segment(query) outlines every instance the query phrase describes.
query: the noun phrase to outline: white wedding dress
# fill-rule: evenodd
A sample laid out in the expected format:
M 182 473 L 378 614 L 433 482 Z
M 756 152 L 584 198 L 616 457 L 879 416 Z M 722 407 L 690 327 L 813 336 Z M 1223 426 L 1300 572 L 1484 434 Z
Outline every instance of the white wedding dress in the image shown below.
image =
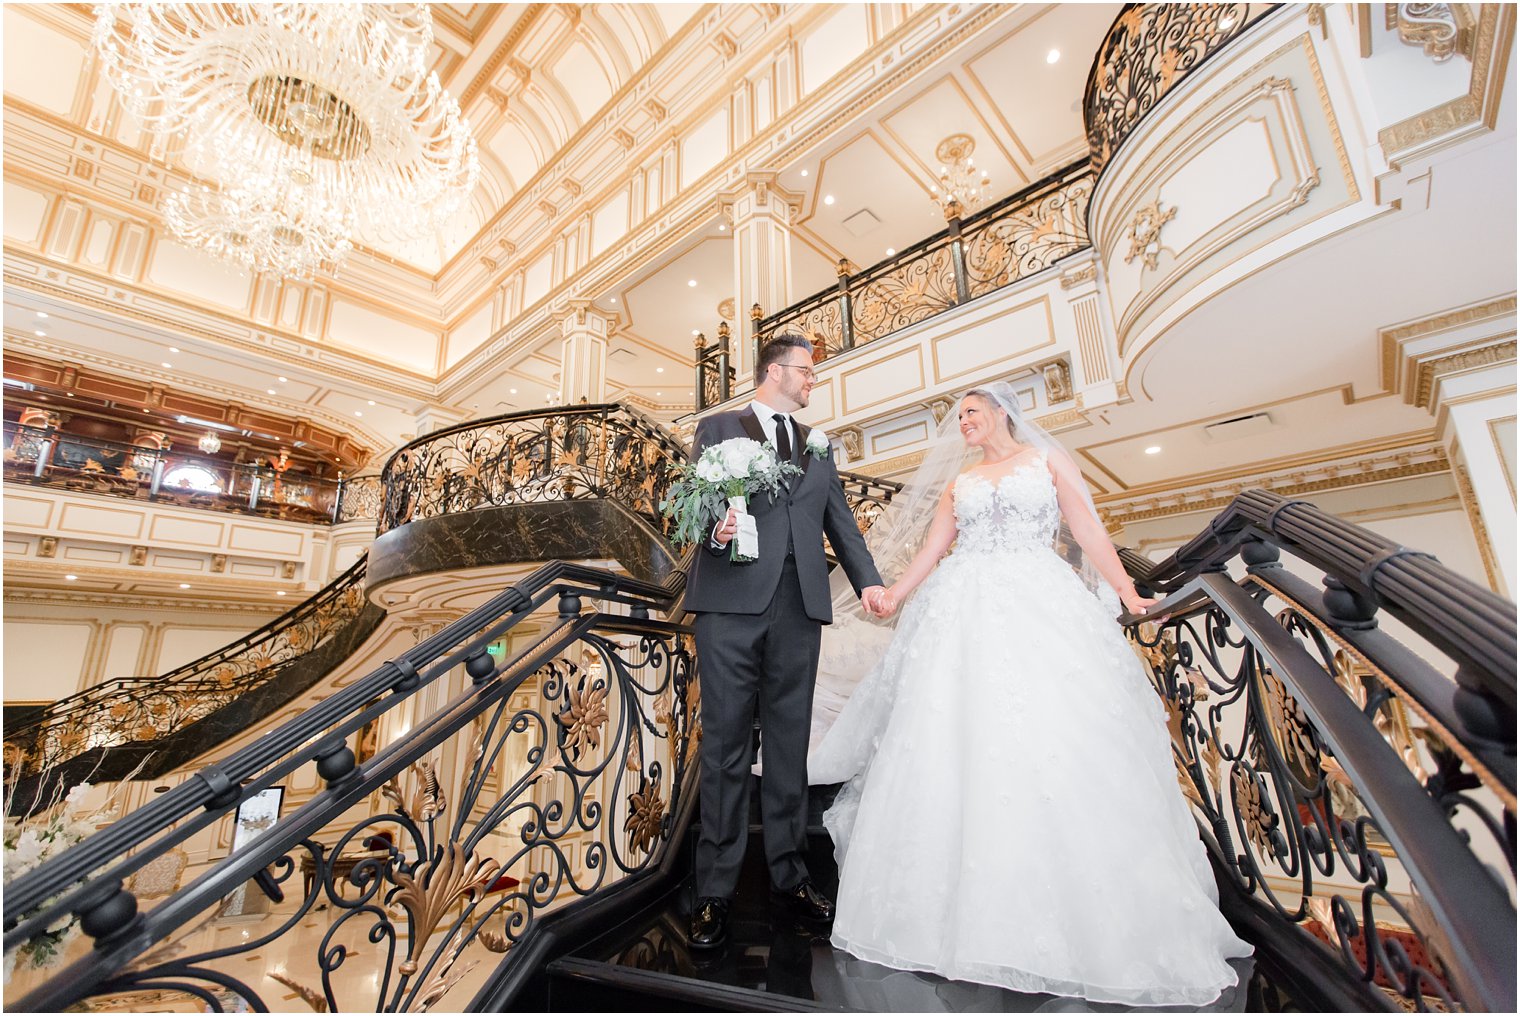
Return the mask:
M 976 473 L 961 474 L 953 491 L 958 543 L 907 602 L 891 645 L 853 694 L 810 759 L 811 782 L 848 782 L 825 817 L 841 866 L 833 944 L 865 960 L 965 981 L 1134 1005 L 1203 1005 L 1237 981 L 1227 959 L 1250 954 L 1221 915 L 1205 851 L 1177 782 L 1163 707 L 1115 620 L 1118 602 L 1102 603 L 1051 547 L 1060 517 L 1052 478 L 1042 453 L 994 482 Z

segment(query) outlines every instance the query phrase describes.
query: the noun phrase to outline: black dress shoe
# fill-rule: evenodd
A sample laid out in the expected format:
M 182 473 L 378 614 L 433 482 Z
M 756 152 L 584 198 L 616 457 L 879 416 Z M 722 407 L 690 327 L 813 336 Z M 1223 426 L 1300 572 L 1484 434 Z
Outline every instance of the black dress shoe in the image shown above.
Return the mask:
M 701 897 L 692 913 L 688 939 L 689 948 L 696 950 L 714 950 L 726 943 L 728 935 L 729 900 L 718 897 Z
M 814 924 L 829 924 L 834 920 L 835 906 L 831 900 L 816 889 L 809 879 L 805 879 L 789 890 L 772 889 L 772 898 L 783 903 L 794 916 Z

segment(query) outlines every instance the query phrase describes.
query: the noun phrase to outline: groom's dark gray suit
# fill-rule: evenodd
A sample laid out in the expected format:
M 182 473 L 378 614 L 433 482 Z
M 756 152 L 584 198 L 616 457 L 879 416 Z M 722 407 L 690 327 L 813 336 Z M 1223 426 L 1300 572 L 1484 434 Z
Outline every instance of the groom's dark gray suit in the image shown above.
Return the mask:
M 731 564 L 727 547 L 697 555 L 688 580 L 684 606 L 697 615 L 695 626 L 702 687 L 701 834 L 697 850 L 697 896 L 733 896 L 747 842 L 753 717 L 758 707 L 764 747 L 761 804 L 766 853 L 773 886 L 786 891 L 809 876 L 802 856 L 806 843 L 807 754 L 821 629 L 832 617 L 824 533 L 856 592 L 882 583 L 848 505 L 833 460 L 806 452 L 808 428 L 794 421 L 793 461 L 805 471 L 773 500 L 762 492 L 748 501 L 760 538 L 758 561 Z M 709 445 L 737 437 L 768 440 L 754 412 L 750 407 L 701 420 L 693 441 L 693 459 Z

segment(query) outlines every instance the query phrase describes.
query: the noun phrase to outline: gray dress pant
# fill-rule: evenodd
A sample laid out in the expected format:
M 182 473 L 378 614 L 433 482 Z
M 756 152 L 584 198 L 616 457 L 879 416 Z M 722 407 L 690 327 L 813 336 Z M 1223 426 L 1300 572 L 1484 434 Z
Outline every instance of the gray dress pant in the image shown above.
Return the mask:
M 696 873 L 698 896 L 733 897 L 747 844 L 752 757 L 752 721 L 758 709 L 763 742 L 761 811 L 766 854 L 772 885 L 785 891 L 809 876 L 805 863 L 807 804 L 807 763 L 812 705 L 822 625 L 805 614 L 795 560 L 788 555 L 775 595 L 761 614 L 700 613 L 694 624 L 701 679 L 701 832 L 697 848 Z

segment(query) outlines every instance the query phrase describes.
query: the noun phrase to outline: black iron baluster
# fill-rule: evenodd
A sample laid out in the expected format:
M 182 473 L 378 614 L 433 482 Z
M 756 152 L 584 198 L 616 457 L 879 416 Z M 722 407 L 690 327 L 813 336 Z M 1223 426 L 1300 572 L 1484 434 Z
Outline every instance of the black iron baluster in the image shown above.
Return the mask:
M 852 303 L 850 291 L 850 264 L 847 258 L 840 258 L 837 265 L 839 301 L 841 318 L 841 351 L 852 349 L 855 345 L 852 315 Z M 830 351 L 825 348 L 824 355 L 828 355 Z M 815 354 L 815 360 L 820 358 Z
M 960 203 L 952 200 L 946 208 L 947 225 L 950 242 L 951 259 L 955 285 L 957 305 L 969 302 L 970 296 L 964 246 L 961 232 Z

